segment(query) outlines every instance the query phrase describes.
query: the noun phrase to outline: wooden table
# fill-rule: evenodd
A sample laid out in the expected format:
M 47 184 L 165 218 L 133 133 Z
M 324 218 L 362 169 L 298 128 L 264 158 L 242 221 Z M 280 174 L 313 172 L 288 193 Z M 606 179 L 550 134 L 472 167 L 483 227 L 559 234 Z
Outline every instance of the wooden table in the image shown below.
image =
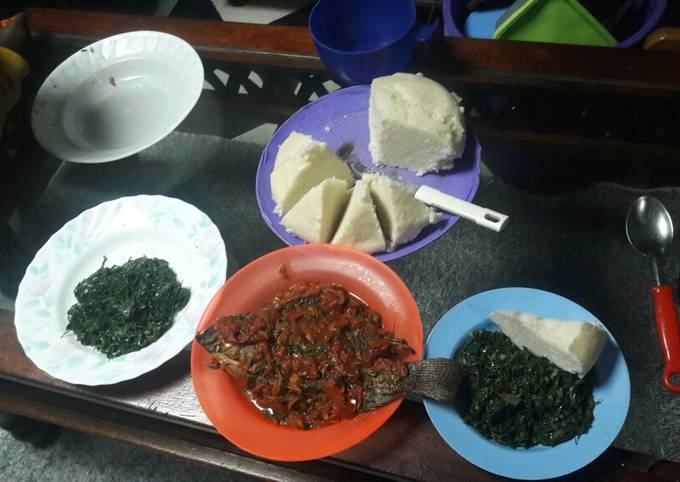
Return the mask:
M 587 179 L 604 178 L 648 186 L 678 178 L 677 157 L 680 153 L 677 123 L 660 123 L 665 131 L 622 123 L 610 109 L 634 109 L 639 116 L 655 119 L 676 119 L 680 106 L 680 70 L 666 67 L 680 62 L 680 54 L 672 52 L 610 49 L 458 39 L 439 41 L 419 69 L 465 95 L 473 126 L 486 150 L 503 149 L 524 161 L 547 151 L 558 157 L 576 157 L 587 169 Z M 439 437 L 420 404 L 406 401 L 382 429 L 364 442 L 336 456 L 314 462 L 281 464 L 255 458 L 234 447 L 212 428 L 193 394 L 186 350 L 160 368 L 137 379 L 108 387 L 89 388 L 70 385 L 47 376 L 27 359 L 17 341 L 10 311 L 0 312 L 0 410 L 128 442 L 160 452 L 272 480 L 363 479 L 390 479 L 482 481 L 500 480 L 463 460 Z M 205 94 L 182 128 L 199 132 L 233 136 L 241 132 L 225 132 L 199 121 L 201 116 L 219 115 L 219 105 L 228 102 L 231 113 L 244 118 L 243 131 L 264 122 L 280 122 L 306 102 L 312 92 L 323 95 L 327 78 L 305 28 L 255 25 L 42 9 L 30 9 L 25 18 L 33 40 L 28 52 L 34 69 L 27 83 L 24 108 L 30 107 L 30 99 L 46 74 L 69 53 L 93 40 L 124 31 L 147 29 L 173 33 L 189 41 L 204 59 L 207 79 L 220 88 Z M 651 457 L 611 448 L 591 465 L 563 480 L 672 480 L 680 474 L 679 466 Z M 28 162 L 22 167 L 14 166 L 3 183 L 6 212 L 26 213 L 46 186 L 32 174 L 41 167 Z M 41 159 L 29 134 L 17 146 L 26 159 Z M 547 187 L 555 180 L 547 172 L 533 179 L 534 186 Z M 22 133 L 29 129 L 26 116 L 17 115 L 14 121 Z M 230 73 L 230 81 L 222 86 L 216 68 Z M 251 72 L 258 72 L 259 82 L 252 79 Z M 249 95 L 238 94 L 243 87 Z

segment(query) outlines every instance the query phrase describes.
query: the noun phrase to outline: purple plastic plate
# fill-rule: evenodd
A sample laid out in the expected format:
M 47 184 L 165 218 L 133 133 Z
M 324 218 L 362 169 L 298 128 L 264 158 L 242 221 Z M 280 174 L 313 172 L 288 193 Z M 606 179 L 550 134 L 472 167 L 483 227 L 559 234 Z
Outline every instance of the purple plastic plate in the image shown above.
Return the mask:
M 279 127 L 263 150 L 256 175 L 256 194 L 261 213 L 266 223 L 278 237 L 289 245 L 300 244 L 304 241 L 287 231 L 280 221 L 282 217 L 274 212 L 275 204 L 271 195 L 270 176 L 279 147 L 293 131 L 307 134 L 327 144 L 334 151 L 347 142 L 354 144 L 353 155 L 366 165 L 374 168 L 368 148 L 369 135 L 368 120 L 368 110 L 370 86 L 360 85 L 341 89 L 324 96 L 300 109 Z M 463 157 L 455 162 L 453 169 L 437 174 L 418 176 L 408 170 L 392 168 L 375 168 L 382 172 L 394 174 L 405 180 L 430 186 L 467 201 L 471 201 L 478 189 L 481 149 L 476 139 L 469 131 Z M 392 252 L 375 253 L 376 257 L 383 261 L 393 260 L 413 252 L 430 243 L 448 231 L 458 221 L 458 217 L 444 212 L 441 221 L 425 228 L 413 241 L 399 246 Z

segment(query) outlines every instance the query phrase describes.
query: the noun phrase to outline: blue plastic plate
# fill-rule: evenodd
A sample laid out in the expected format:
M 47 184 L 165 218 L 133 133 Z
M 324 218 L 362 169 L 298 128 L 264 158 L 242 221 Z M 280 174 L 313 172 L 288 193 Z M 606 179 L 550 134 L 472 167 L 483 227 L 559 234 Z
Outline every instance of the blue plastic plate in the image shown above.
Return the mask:
M 506 6 L 481 10 L 471 12 L 466 19 L 463 32 L 465 36 L 473 38 L 484 38 L 491 39 L 496 29 L 496 25 L 499 19 L 505 14 L 509 7 Z
M 594 410 L 594 420 L 590 429 L 583 435 L 553 447 L 539 445 L 528 449 L 515 449 L 490 441 L 466 424 L 452 405 L 429 400 L 425 401 L 426 410 L 438 432 L 454 450 L 468 461 L 485 470 L 498 475 L 519 479 L 532 480 L 557 477 L 567 474 L 587 465 L 608 448 L 618 434 L 626 418 L 630 400 L 630 380 L 626 363 L 619 347 L 612 335 L 607 329 L 609 340 L 595 366 L 594 397 L 597 403 Z M 456 305 L 441 318 L 429 335 L 426 346 L 426 358 L 443 357 L 452 357 L 466 340 L 469 332 L 481 330 L 498 330 L 497 326 L 489 320 L 488 315 L 496 309 L 511 309 L 560 319 L 581 320 L 602 324 L 594 315 L 574 302 L 553 293 L 527 288 L 503 288 L 484 292 L 471 297 Z

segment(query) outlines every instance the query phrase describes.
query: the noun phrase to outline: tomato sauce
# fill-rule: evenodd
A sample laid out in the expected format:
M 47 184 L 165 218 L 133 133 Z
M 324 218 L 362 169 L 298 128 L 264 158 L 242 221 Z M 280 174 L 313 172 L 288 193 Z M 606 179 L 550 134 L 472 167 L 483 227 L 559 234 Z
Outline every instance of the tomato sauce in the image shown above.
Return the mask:
M 280 424 L 298 428 L 310 429 L 355 416 L 361 410 L 364 396 L 364 378 L 369 371 L 385 371 L 400 374 L 405 373 L 405 358 L 414 351 L 404 342 L 383 329 L 380 315 L 339 285 L 312 283 L 296 283 L 258 311 L 241 315 L 222 317 L 216 322 L 215 327 L 223 343 L 239 346 L 237 360 L 225 367 L 257 407 L 264 413 Z

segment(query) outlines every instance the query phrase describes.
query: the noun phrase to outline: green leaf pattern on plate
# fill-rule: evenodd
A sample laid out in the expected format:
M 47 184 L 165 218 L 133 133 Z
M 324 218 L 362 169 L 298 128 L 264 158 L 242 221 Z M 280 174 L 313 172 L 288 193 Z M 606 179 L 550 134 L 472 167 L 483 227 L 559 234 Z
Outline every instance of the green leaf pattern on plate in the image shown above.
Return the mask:
M 84 359 L 80 357 L 69 357 L 71 358 L 67 358 L 65 362 L 66 366 L 69 370 L 76 370 L 80 368 L 84 361 Z

